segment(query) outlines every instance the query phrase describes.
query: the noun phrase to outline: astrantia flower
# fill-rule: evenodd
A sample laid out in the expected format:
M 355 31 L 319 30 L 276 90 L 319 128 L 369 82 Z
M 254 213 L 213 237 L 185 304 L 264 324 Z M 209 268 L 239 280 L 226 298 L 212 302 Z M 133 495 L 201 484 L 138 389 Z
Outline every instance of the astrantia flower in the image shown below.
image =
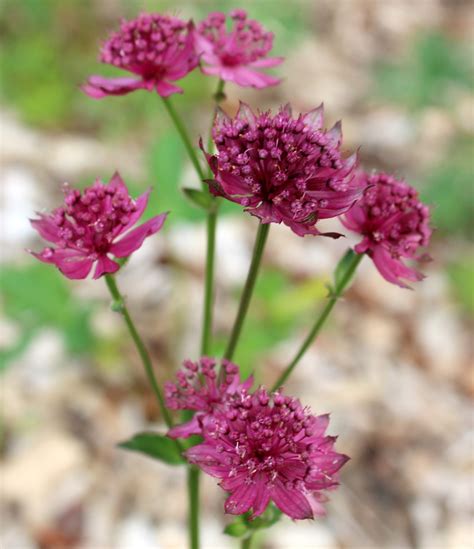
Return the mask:
M 283 61 L 283 57 L 266 57 L 273 44 L 273 34 L 264 30 L 259 22 L 248 19 L 245 10 L 237 9 L 230 12 L 232 27 L 229 31 L 226 26 L 226 14 L 219 12 L 210 13 L 197 27 L 195 35 L 196 51 L 201 56 L 202 70 L 205 74 L 214 75 L 225 81 L 231 81 L 241 86 L 261 88 L 277 84 L 281 80 L 260 72 L 256 69 L 275 67 Z
M 165 387 L 165 399 L 167 407 L 173 410 L 195 410 L 195 414 L 189 422 L 175 427 L 168 432 L 168 436 L 175 438 L 181 437 L 185 438 L 195 434 L 201 434 L 203 425 L 207 423 L 214 414 L 225 409 L 227 402 L 239 392 L 248 390 L 254 381 L 250 376 L 245 382 L 241 382 L 238 367 L 230 361 L 223 359 L 221 363 L 221 372 L 216 372 L 217 361 L 208 357 L 203 357 L 197 362 L 186 360 L 183 365 L 184 369 L 177 373 L 177 383 L 166 382 Z
M 429 244 L 432 231 L 429 225 L 430 219 L 429 207 L 420 201 L 416 190 L 403 181 L 384 173 L 369 174 L 362 172 L 356 176 L 368 186 L 362 198 L 341 220 L 347 228 L 363 235 L 363 240 L 354 248 L 357 253 L 367 253 L 383 277 L 388 281 L 403 287 L 407 287 L 403 280 L 418 281 L 423 279 L 424 275 L 403 263 L 403 259 L 423 259 L 427 256 L 417 256 L 418 249 Z
M 135 74 L 138 78 L 129 77 L 107 78 L 100 76 L 91 76 L 82 90 L 96 100 L 109 95 L 122 95 L 138 89 L 156 90 L 159 95 L 166 97 L 174 93 L 181 93 L 182 89 L 171 83 L 184 77 L 197 66 L 198 59 L 194 49 L 192 23 L 187 23 L 173 16 L 157 14 L 144 14 L 131 21 L 123 20 L 119 31 L 112 34 L 102 47 L 100 59 L 103 63 L 110 64 Z
M 117 172 L 107 184 L 97 181 L 82 192 L 65 186 L 65 195 L 64 206 L 57 208 L 50 214 L 39 214 L 39 219 L 30 220 L 32 225 L 44 239 L 54 244 L 55 248 L 47 247 L 40 253 L 31 253 L 42 262 L 54 264 L 66 276 L 71 279 L 84 279 L 96 263 L 94 278 L 98 278 L 107 273 L 113 273 L 119 269 L 119 264 L 112 260 L 109 255 L 119 258 L 127 257 L 141 246 L 145 238 L 157 232 L 162 226 L 166 217 L 166 213 L 156 216 L 134 229 L 130 230 L 140 218 L 146 208 L 150 190 L 134 200 L 129 196 L 127 187 Z
M 253 394 L 240 393 L 224 414 L 216 414 L 204 430 L 204 442 L 187 450 L 185 454 L 188 460 L 212 476 L 221 479 L 220 486 L 230 494 L 225 503 L 225 511 L 232 514 L 242 514 L 252 509 L 252 518 L 262 514 L 271 500 L 279 509 L 294 519 L 305 519 L 324 514 L 321 502 L 325 500 L 322 490 L 334 488 L 338 483 L 338 471 L 349 458 L 333 449 L 336 438 L 324 435 L 329 421 L 329 415 L 314 416 L 295 399 L 278 393 L 271 395 L 264 389 L 259 389 Z
M 356 154 L 344 160 L 341 154 L 341 126 L 337 123 L 329 132 L 323 129 L 323 106 L 294 118 L 288 105 L 273 116 L 270 112 L 254 114 L 248 106 L 242 103 L 234 119 L 219 111 L 213 126 L 213 136 L 217 149 L 217 155 L 205 154 L 215 178 L 209 182 L 211 192 L 245 206 L 246 211 L 260 218 L 262 223 L 285 223 L 298 235 L 321 234 L 315 226 L 318 220 L 337 216 L 347 211 L 361 194 L 364 185 L 352 176 L 356 165 Z M 331 232 L 330 236 L 340 236 Z

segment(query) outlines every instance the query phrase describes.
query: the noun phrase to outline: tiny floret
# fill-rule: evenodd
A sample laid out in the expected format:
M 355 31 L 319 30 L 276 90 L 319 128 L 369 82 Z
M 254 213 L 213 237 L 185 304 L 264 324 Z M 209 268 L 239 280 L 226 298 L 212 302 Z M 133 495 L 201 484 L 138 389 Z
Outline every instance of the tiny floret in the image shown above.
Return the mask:
M 366 185 L 366 189 L 360 201 L 341 218 L 345 227 L 362 235 L 364 239 L 353 249 L 360 254 L 365 253 L 370 256 L 379 272 L 387 281 L 406 288 L 404 280 L 419 281 L 425 278 L 423 274 L 405 264 L 402 260 L 430 260 L 426 254 L 417 255 L 419 248 L 427 246 L 431 238 L 430 217 L 429 207 L 421 202 L 415 189 L 405 182 L 385 173 L 368 174 L 361 171 L 356 177 Z
M 105 184 L 98 180 L 91 186 L 82 191 L 65 186 L 65 194 L 64 205 L 56 209 L 50 214 L 38 214 L 40 218 L 31 220 L 31 224 L 45 240 L 52 243 L 55 247 L 48 247 L 39 253 L 30 252 L 40 261 L 53 264 L 66 276 L 71 279 L 86 279 L 95 263 L 94 279 L 108 273 L 113 273 L 119 269 L 119 264 L 108 256 L 122 258 L 127 257 L 140 247 L 146 238 L 161 229 L 167 214 L 161 214 L 132 229 L 143 213 L 148 202 L 149 190 L 135 200 L 130 197 L 126 186 L 119 174 L 115 173 L 109 183 Z
M 130 21 L 123 20 L 119 30 L 111 35 L 102 48 L 100 56 L 101 61 L 132 73 L 138 77 L 129 77 L 107 78 L 95 75 L 90 77 L 88 81 L 81 89 L 92 98 L 98 99 L 111 95 L 122 95 L 138 89 L 154 90 L 163 97 L 176 93 L 182 93 L 182 89 L 171 83 L 184 77 L 197 66 L 198 58 L 194 50 L 193 25 L 173 16 L 154 13 L 144 13 Z
M 220 479 L 220 486 L 230 494 L 225 503 L 226 513 L 241 514 L 251 510 L 252 518 L 261 515 L 271 500 L 284 513 L 294 519 L 306 519 L 325 514 L 322 504 L 326 499 L 323 490 L 336 488 L 338 481 L 338 471 L 348 461 L 348 457 L 334 450 L 335 437 L 324 435 L 329 421 L 329 415 L 314 416 L 294 398 L 278 393 L 270 394 L 261 387 L 252 394 L 241 392 L 228 404 L 226 410 L 213 416 L 203 430 L 204 441 L 186 451 L 186 458 L 210 475 Z
M 300 236 L 321 234 L 316 225 L 320 219 L 336 217 L 348 210 L 361 195 L 363 184 L 353 177 L 358 158 L 355 154 L 348 158 L 343 158 L 341 151 L 342 134 L 339 122 L 329 132 L 323 129 L 323 106 L 294 118 L 289 105 L 282 107 L 275 116 L 268 112 L 254 114 L 248 106 L 242 102 L 234 119 L 219 110 L 213 126 L 213 137 L 217 151 L 215 155 L 205 154 L 215 179 L 208 181 L 212 193 L 242 205 L 251 214 L 258 217 L 262 223 L 284 223 Z M 338 233 L 323 233 L 337 238 Z
M 185 438 L 195 434 L 201 434 L 203 425 L 208 423 L 211 417 L 224 409 L 230 399 L 234 398 L 237 393 L 248 390 L 254 381 L 250 376 L 245 382 L 241 382 L 239 370 L 235 364 L 225 359 L 221 361 L 220 369 L 216 371 L 217 361 L 209 357 L 202 357 L 196 362 L 189 360 L 184 361 L 182 370 L 177 372 L 177 383 L 167 382 L 165 386 L 165 399 L 167 407 L 173 410 L 192 410 L 196 412 L 190 421 L 172 428 L 167 434 L 172 438 Z
M 236 9 L 230 12 L 231 28 L 227 29 L 227 19 L 226 14 L 219 12 L 210 13 L 205 20 L 198 24 L 195 35 L 196 52 L 200 55 L 202 71 L 209 75 L 215 75 L 225 81 L 231 81 L 240 86 L 247 87 L 263 88 L 278 84 L 280 80 L 272 76 L 262 73 L 259 69 L 269 68 L 278 65 L 283 61 L 283 57 L 266 57 L 273 45 L 273 33 L 265 31 L 259 22 L 247 18 L 247 13 L 241 9 Z

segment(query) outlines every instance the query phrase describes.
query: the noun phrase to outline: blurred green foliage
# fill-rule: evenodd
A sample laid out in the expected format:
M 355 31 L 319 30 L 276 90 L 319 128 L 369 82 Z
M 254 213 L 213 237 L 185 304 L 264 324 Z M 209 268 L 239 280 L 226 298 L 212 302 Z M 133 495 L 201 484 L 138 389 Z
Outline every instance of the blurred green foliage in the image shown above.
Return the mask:
M 453 143 L 447 153 L 445 158 L 440 159 L 439 164 L 434 166 L 427 175 L 424 181 L 422 196 L 423 200 L 432 205 L 433 226 L 445 236 L 457 233 L 468 237 L 472 236 L 474 227 L 474 167 L 473 163 L 474 153 L 474 140 L 468 137 L 464 137 Z
M 327 281 L 315 278 L 296 282 L 291 280 L 285 273 L 270 268 L 261 272 L 257 281 L 254 294 L 239 344 L 234 359 L 240 366 L 243 377 L 250 375 L 256 368 L 258 359 L 274 347 L 276 341 L 285 342 L 298 328 L 308 325 L 315 317 L 323 300 L 328 294 Z M 225 336 L 217 339 L 215 353 L 220 356 L 224 350 L 227 340 Z M 235 294 L 240 295 L 240 288 Z
M 431 105 L 437 105 L 449 107 L 453 99 L 452 93 L 455 86 L 461 86 L 468 89 L 473 87 L 473 60 L 467 48 L 448 39 L 440 33 L 430 33 L 418 35 L 409 51 L 397 64 L 389 63 L 381 63 L 376 69 L 377 90 L 381 97 L 401 104 L 415 110 Z
M 469 256 L 463 257 L 449 266 L 448 269 L 448 273 L 452 282 L 452 288 L 455 295 L 466 313 L 474 318 L 474 257 L 472 254 Z
M 28 265 L 21 267 L 6 266 L 2 268 L 0 276 L 0 285 L 4 310 L 7 316 L 19 329 L 20 336 L 11 346 L 0 351 L 0 363 L 4 366 L 23 351 L 39 330 L 46 328 L 55 328 L 62 334 L 66 347 L 71 354 L 92 353 L 95 347 L 96 341 L 90 322 L 93 304 L 74 296 L 70 283 L 55 269 L 35 261 Z

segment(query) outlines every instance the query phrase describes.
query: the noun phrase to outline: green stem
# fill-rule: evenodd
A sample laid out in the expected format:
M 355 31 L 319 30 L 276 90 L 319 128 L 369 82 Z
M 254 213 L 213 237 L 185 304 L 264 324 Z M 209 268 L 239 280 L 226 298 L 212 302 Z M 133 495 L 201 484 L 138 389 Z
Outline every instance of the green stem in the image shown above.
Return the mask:
M 201 341 L 201 356 L 209 354 L 211 347 L 213 312 L 212 306 L 214 294 L 213 290 L 215 254 L 216 232 L 218 205 L 217 200 L 213 197 L 212 205 L 207 214 L 206 224 L 207 228 L 207 246 L 205 276 L 205 282 L 203 308 L 203 321 Z M 218 104 L 222 100 L 225 82 L 220 79 L 214 97 L 216 104 L 214 112 L 216 112 Z M 211 152 L 212 146 L 212 125 L 211 127 L 209 138 L 208 152 Z M 209 167 L 209 177 L 213 176 Z
M 138 332 L 125 304 L 123 297 L 119 290 L 114 276 L 110 274 L 106 274 L 105 279 L 109 290 L 115 303 L 116 310 L 122 314 L 130 334 L 134 342 L 141 359 L 148 379 L 155 395 L 165 422 L 169 429 L 173 426 L 173 422 L 165 403 L 163 395 L 156 379 L 150 357 L 146 348 Z
M 190 549 L 199 549 L 199 474 L 200 470 L 193 466 L 189 466 L 188 469 L 187 479 L 188 487 L 188 501 L 189 515 L 188 519 L 189 535 L 189 545 Z
M 200 163 L 197 155 L 187 131 L 180 117 L 174 107 L 170 97 L 166 98 L 162 98 L 164 105 L 174 124 L 179 134 L 188 153 L 190 159 L 203 186 L 204 186 L 203 180 L 205 179 L 205 175 Z
M 217 214 L 217 201 L 213 198 L 213 203 L 207 214 L 207 244 L 203 309 L 203 323 L 201 341 L 201 355 L 208 354 L 211 346 L 213 292 L 215 249 Z M 189 517 L 188 515 L 189 543 L 191 549 L 199 549 L 199 470 L 194 467 L 190 466 L 187 472 Z M 181 138 L 203 187 L 205 175 L 184 125 L 169 98 L 162 100 Z M 219 80 L 215 96 L 216 104 L 220 101 L 223 95 L 224 81 Z M 189 420 L 192 415 L 187 411 L 182 414 L 183 421 Z M 208 150 L 212 148 L 212 135 L 211 135 Z M 209 173 L 209 178 L 213 174 Z
M 279 389 L 288 378 L 305 353 L 319 333 L 324 324 L 336 303 L 341 296 L 346 287 L 352 278 L 354 273 L 363 257 L 363 254 L 354 254 L 341 277 L 332 290 L 329 299 L 303 343 L 293 359 L 272 387 L 272 391 Z
M 249 305 L 255 284 L 269 230 L 271 224 L 264 224 L 260 223 L 258 229 L 254 246 L 253 254 L 246 282 L 242 293 L 238 311 L 227 347 L 223 357 L 231 360 L 234 354 Z
M 213 289 L 214 275 L 215 250 L 217 215 L 217 204 L 213 204 L 214 207 L 208 211 L 206 220 L 207 232 L 207 248 L 205 274 L 204 301 L 203 304 L 203 321 L 201 339 L 201 356 L 207 355 L 210 351 L 211 345 L 211 341 L 213 313 L 213 300 L 214 294 Z
M 243 538 L 241 541 L 241 549 L 250 549 L 251 547 L 251 545 L 253 536 L 252 534 L 247 537 Z

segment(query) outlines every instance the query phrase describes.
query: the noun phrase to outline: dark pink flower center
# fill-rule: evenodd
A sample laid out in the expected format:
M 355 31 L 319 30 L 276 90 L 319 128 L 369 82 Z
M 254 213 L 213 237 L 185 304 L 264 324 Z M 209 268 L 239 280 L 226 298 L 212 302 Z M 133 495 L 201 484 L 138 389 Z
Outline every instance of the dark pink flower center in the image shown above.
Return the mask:
M 429 226 L 430 215 L 429 208 L 420 201 L 416 190 L 404 182 L 384 173 L 371 175 L 368 179 L 369 187 L 358 205 L 364 210 L 366 217 L 364 233 L 376 243 L 383 241 L 389 246 L 392 256 L 397 257 L 401 255 L 413 255 L 417 248 L 428 244 L 431 234 Z
M 239 382 L 239 371 L 236 365 L 226 360 L 222 360 L 223 375 L 219 376 L 216 370 L 216 360 L 203 356 L 198 362 L 185 360 L 183 370 L 178 371 L 176 384 L 169 382 L 165 385 L 165 394 L 167 406 L 172 409 L 191 409 L 201 411 L 211 411 L 218 405 L 224 401 L 231 385 Z
M 145 79 L 159 79 L 163 74 L 169 60 L 173 58 L 184 46 L 186 39 L 186 23 L 175 17 L 157 14 L 141 14 L 137 19 L 130 21 L 122 21 L 120 31 L 112 34 L 102 47 L 100 61 L 140 74 Z
M 251 122 L 240 117 L 225 120 L 214 126 L 213 135 L 218 151 L 218 166 L 219 170 L 236 176 L 244 181 L 249 190 L 248 195 L 242 197 L 241 203 L 248 206 L 251 197 L 262 202 L 271 202 L 276 205 L 283 202 L 292 213 L 295 219 L 303 220 L 309 216 L 318 208 L 325 208 L 329 205 L 327 199 L 315 200 L 305 193 L 319 187 L 323 182 L 330 191 L 346 191 L 348 187 L 346 179 L 339 177 L 337 171 L 343 167 L 338 143 L 330 138 L 323 130 L 313 128 L 304 122 L 304 115 L 294 119 L 285 109 L 273 117 L 268 113 L 261 113 Z M 321 177 L 324 170 L 325 176 Z
M 97 182 L 93 186 L 86 189 L 81 193 L 78 189 L 66 190 L 65 206 L 55 210 L 50 219 L 58 228 L 58 233 L 62 241 L 63 247 L 74 248 L 96 254 L 102 254 L 107 252 L 114 238 L 129 224 L 131 214 L 138 209 L 134 201 L 120 189 L 103 185 Z
M 229 465 L 229 477 L 244 474 L 249 482 L 257 476 L 264 474 L 268 482 L 273 482 L 277 477 L 284 482 L 287 487 L 296 487 L 314 474 L 314 468 L 311 462 L 314 452 L 324 453 L 323 449 L 317 450 L 312 440 L 307 438 L 313 436 L 313 425 L 314 417 L 304 411 L 301 405 L 297 400 L 277 394 L 273 395 L 273 402 L 266 390 L 259 390 L 253 395 L 240 395 L 240 403 L 237 399 L 229 408 L 224 421 L 215 421 L 214 431 L 210 430 L 206 436 L 215 439 L 217 451 L 223 454 L 223 462 Z
M 245 10 L 234 10 L 230 13 L 232 21 L 232 28 L 228 30 L 226 24 L 226 14 L 218 12 L 212 13 L 198 25 L 197 30 L 203 37 L 213 44 L 214 52 L 220 59 L 223 64 L 231 67 L 252 62 L 265 57 L 272 47 L 273 39 L 273 33 L 264 31 L 263 27 L 257 21 L 248 19 Z

